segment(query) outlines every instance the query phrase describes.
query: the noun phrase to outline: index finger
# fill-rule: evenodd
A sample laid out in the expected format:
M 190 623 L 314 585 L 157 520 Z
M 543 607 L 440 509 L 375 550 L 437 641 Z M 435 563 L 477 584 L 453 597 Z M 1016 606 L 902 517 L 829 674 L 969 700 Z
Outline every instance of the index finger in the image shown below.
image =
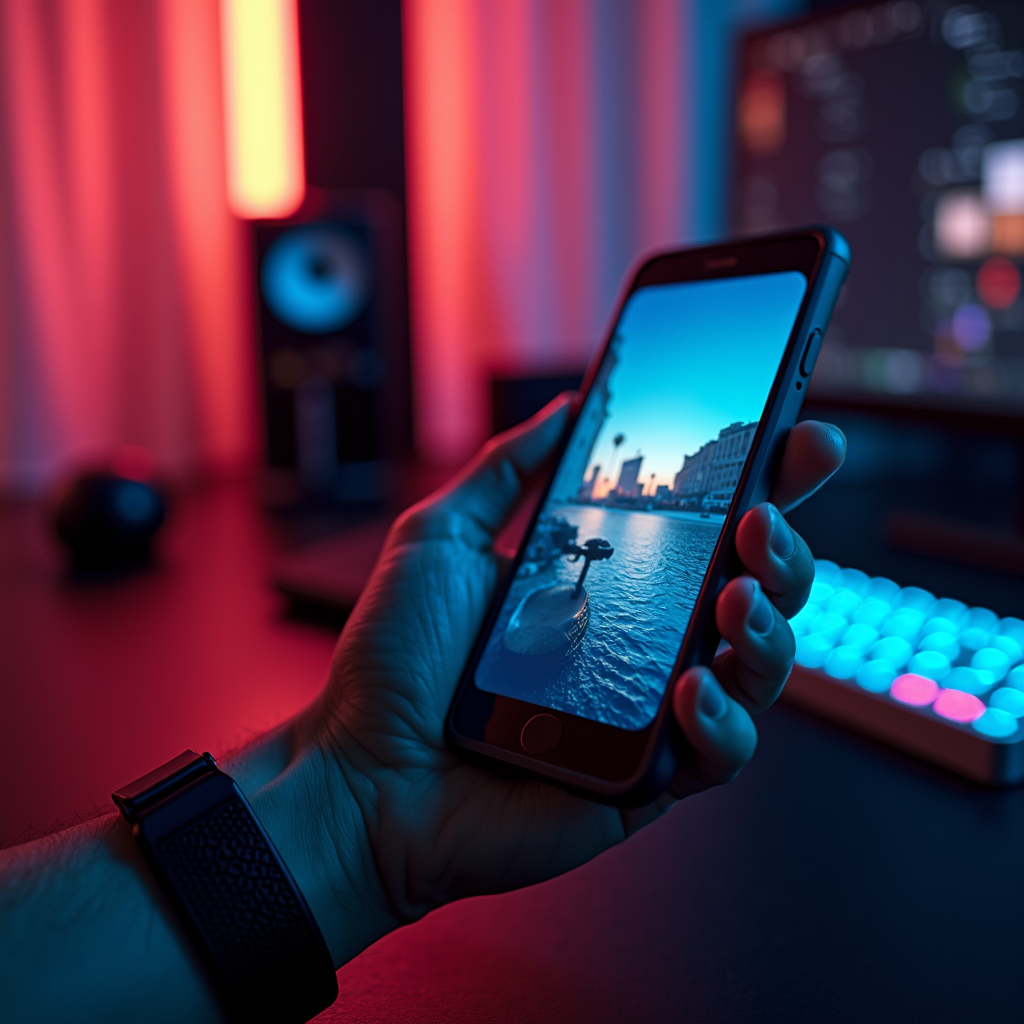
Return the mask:
M 843 464 L 846 451 L 846 438 L 839 428 L 831 424 L 808 420 L 795 425 L 788 435 L 778 477 L 769 500 L 784 513 L 794 508 L 820 488 Z

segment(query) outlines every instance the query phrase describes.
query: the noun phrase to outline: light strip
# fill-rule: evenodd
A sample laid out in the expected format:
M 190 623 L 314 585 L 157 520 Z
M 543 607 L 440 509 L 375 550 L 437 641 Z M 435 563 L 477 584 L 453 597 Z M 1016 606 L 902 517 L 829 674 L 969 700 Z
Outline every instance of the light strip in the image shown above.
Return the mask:
M 220 0 L 229 206 L 238 217 L 250 219 L 287 217 L 299 207 L 305 194 L 297 0 Z

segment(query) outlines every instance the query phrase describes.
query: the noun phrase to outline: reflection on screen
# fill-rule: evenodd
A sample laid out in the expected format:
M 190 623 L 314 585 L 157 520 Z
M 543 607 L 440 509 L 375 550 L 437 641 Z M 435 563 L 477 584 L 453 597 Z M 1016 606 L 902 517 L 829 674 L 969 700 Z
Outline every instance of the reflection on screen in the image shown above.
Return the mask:
M 478 688 L 627 729 L 643 729 L 655 716 L 806 288 L 804 275 L 793 272 L 661 285 L 639 289 L 627 302 L 603 362 L 585 402 L 526 550 L 474 675 Z

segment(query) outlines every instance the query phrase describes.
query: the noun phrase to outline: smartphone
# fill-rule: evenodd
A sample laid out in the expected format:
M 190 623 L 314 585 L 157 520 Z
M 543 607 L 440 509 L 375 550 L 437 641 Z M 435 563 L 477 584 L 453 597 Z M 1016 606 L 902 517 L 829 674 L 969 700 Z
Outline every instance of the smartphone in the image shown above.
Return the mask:
M 656 255 L 639 266 L 619 304 L 612 329 L 588 373 L 533 519 L 475 645 L 445 722 L 448 742 L 461 751 L 607 802 L 630 806 L 652 800 L 668 786 L 686 744 L 670 710 L 671 685 L 690 665 L 710 664 L 719 643 L 713 605 L 726 580 L 742 571 L 734 546 L 734 530 L 747 509 L 769 496 L 787 433 L 796 421 L 823 336 L 849 266 L 849 245 L 830 228 L 815 228 Z

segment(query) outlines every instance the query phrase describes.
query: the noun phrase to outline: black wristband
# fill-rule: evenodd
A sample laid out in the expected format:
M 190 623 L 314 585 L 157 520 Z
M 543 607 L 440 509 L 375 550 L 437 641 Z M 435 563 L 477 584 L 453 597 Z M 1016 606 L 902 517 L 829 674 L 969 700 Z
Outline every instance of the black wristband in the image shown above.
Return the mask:
M 212 755 L 187 751 L 160 768 L 112 794 L 156 879 L 173 905 L 202 962 L 229 1022 L 302 1024 L 333 1003 L 339 992 L 330 952 L 307 903 L 237 784 L 217 767 Z

